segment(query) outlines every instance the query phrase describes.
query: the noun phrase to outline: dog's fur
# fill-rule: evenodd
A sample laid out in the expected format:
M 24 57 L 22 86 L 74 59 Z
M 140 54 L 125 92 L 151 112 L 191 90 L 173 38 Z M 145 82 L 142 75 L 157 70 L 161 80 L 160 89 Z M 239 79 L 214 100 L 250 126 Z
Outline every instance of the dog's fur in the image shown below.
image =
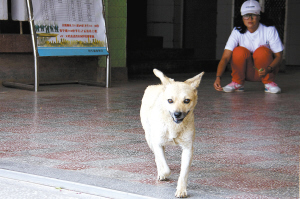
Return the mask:
M 199 85 L 204 72 L 184 82 L 177 82 L 165 76 L 161 71 L 154 69 L 153 72 L 161 81 L 162 85 L 156 85 L 148 86 L 143 96 L 140 114 L 142 125 L 145 131 L 145 136 L 148 144 L 154 154 L 157 167 L 158 176 L 158 180 L 165 180 L 169 176 L 171 172 L 165 159 L 164 147 L 167 145 L 180 145 L 182 149 L 181 169 L 176 191 L 175 196 L 178 197 L 187 197 L 187 190 L 186 192 L 188 174 L 192 159 L 193 153 L 193 143 L 195 135 L 194 119 L 194 115 L 193 111 L 197 102 L 197 88 Z

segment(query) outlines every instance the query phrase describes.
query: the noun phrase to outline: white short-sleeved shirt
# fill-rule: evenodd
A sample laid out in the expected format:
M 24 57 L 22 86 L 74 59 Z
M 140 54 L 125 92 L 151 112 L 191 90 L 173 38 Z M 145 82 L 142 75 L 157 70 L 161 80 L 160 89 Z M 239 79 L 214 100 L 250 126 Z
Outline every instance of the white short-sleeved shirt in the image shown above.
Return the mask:
M 235 27 L 233 30 L 226 44 L 225 49 L 227 49 L 233 51 L 234 47 L 241 46 L 247 48 L 252 54 L 258 47 L 262 46 L 265 46 L 272 50 L 273 53 L 275 53 L 283 51 L 284 47 L 281 41 L 278 33 L 275 27 L 274 26 L 270 26 L 268 27 L 260 23 L 258 28 L 255 32 L 251 33 L 247 30 L 244 34 L 241 34 Z

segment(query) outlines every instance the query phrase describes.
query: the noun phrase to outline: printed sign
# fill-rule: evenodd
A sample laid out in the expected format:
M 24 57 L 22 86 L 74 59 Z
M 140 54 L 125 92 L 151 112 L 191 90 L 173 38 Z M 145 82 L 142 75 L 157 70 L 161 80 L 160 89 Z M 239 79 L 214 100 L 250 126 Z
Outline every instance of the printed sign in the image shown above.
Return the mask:
M 42 0 L 44 1 L 36 0 L 32 0 L 34 20 L 37 38 L 37 43 L 39 56 L 75 56 L 83 55 L 87 56 L 98 55 L 108 55 L 107 51 L 105 22 L 102 13 L 103 9 L 102 0 Z

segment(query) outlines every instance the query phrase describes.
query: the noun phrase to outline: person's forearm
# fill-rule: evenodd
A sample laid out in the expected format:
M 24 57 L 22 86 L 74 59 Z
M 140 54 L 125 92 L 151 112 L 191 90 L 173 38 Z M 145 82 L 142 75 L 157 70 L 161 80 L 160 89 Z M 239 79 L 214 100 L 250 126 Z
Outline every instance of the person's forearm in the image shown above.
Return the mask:
M 270 63 L 269 67 L 272 67 L 272 71 L 278 68 L 279 68 L 279 67 L 282 62 L 282 54 L 284 53 L 280 52 L 279 53 L 275 53 L 275 57 L 273 61 Z
M 217 72 L 216 76 L 219 77 L 221 77 L 223 74 L 226 68 L 226 67 L 230 60 L 232 55 L 232 51 L 225 49 L 223 53 L 222 57 L 218 65 Z
M 217 77 L 221 77 L 223 74 L 225 70 L 228 63 L 228 61 L 224 59 L 221 59 L 218 66 L 216 75 Z

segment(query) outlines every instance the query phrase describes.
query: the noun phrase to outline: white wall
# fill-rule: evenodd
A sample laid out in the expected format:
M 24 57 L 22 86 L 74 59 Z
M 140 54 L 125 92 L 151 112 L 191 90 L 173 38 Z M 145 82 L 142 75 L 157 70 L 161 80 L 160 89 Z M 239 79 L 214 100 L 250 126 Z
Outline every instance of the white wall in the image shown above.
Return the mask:
M 163 38 L 163 47 L 166 48 L 172 48 L 173 46 L 173 38 L 174 20 L 173 22 L 174 14 L 174 0 L 148 0 L 147 3 L 147 35 L 150 36 L 162 36 Z
M 231 33 L 233 26 L 232 27 L 233 13 L 233 6 L 234 0 L 218 0 L 217 5 L 217 29 L 216 48 L 216 60 L 220 60 L 224 50 L 227 41 Z
M 147 0 L 147 36 L 163 36 L 163 48 L 179 48 L 181 45 L 182 34 L 181 36 L 182 28 L 182 6 L 183 0 Z
M 300 1 L 298 0 L 287 0 L 287 11 L 286 30 L 285 35 L 286 33 L 285 53 L 286 65 L 300 65 L 300 19 L 299 15 L 300 5 Z

